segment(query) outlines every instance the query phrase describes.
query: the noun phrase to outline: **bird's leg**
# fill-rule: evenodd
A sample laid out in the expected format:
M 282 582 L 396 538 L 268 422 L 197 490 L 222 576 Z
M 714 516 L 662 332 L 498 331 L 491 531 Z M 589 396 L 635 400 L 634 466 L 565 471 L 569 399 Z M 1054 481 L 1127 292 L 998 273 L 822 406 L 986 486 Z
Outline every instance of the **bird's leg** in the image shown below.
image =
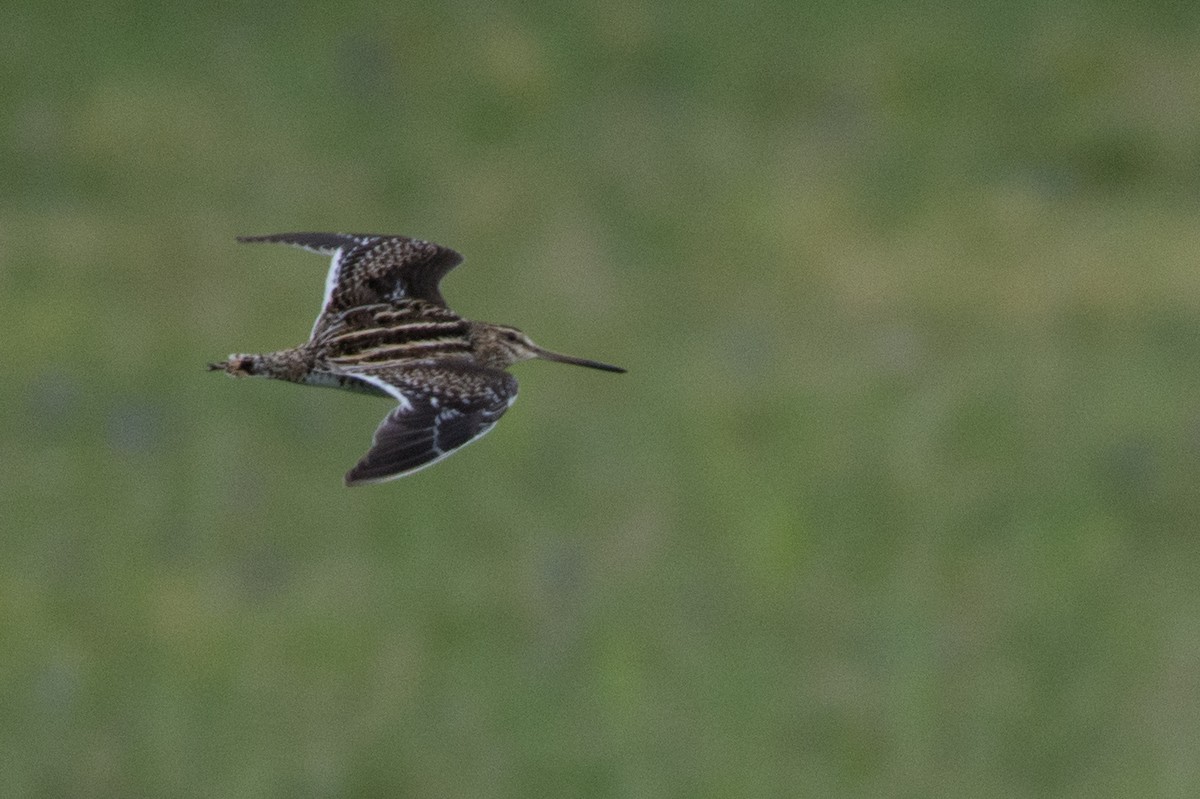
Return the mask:
M 233 354 L 225 361 L 217 363 L 208 363 L 208 371 L 223 371 L 233 377 L 243 377 L 255 375 L 260 357 L 255 355 Z

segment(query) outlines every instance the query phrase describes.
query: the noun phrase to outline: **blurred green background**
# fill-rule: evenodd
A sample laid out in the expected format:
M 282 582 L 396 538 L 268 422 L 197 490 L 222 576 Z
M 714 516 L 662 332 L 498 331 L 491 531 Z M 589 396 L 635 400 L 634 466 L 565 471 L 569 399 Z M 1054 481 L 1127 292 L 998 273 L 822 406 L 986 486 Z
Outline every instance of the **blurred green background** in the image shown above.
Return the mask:
M 1181 3 L 872 4 L 609 0 L 589 7 L 543 2 L 409 4 L 8 4 L 0 32 L 0 321 L 7 377 L 0 386 L 0 791 L 3 796 L 435 797 L 1200 796 L 1200 6 Z M 348 491 L 340 483 L 389 406 L 379 399 L 205 373 L 207 360 L 299 344 L 317 311 L 326 261 L 293 249 L 237 246 L 233 236 L 300 229 L 394 232 L 434 239 L 468 256 L 442 289 L 465 316 L 521 326 L 544 346 L 629 367 L 623 377 L 537 362 L 516 366 L 523 398 L 488 438 L 432 469 L 396 483 Z

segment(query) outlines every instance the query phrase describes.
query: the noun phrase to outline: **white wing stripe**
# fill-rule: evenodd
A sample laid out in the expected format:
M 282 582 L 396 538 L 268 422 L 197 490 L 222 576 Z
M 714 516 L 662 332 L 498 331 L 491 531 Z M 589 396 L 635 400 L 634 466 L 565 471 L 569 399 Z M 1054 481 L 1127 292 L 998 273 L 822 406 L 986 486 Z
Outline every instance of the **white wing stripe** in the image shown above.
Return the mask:
M 359 373 L 354 373 L 352 376 L 377 387 L 397 399 L 401 410 L 404 412 L 410 412 L 413 407 L 411 402 L 408 398 L 400 389 L 393 385 L 374 375 Z
M 317 328 L 329 305 L 332 295 L 337 284 L 341 267 L 341 260 L 345 251 L 345 247 L 340 247 L 333 252 L 326 279 L 324 295 L 320 311 L 314 323 L 310 338 L 314 338 L 317 332 Z

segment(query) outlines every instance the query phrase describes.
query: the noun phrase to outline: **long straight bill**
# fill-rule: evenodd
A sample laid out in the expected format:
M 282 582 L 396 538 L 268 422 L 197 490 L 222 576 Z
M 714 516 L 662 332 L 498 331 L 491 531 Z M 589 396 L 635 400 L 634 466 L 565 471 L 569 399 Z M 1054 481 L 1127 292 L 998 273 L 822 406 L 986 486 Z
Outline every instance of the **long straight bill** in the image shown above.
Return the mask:
M 586 367 L 606 371 L 617 373 L 625 373 L 627 370 L 623 368 L 588 359 L 579 358 L 553 352 L 547 350 L 539 349 L 537 356 L 542 359 Z

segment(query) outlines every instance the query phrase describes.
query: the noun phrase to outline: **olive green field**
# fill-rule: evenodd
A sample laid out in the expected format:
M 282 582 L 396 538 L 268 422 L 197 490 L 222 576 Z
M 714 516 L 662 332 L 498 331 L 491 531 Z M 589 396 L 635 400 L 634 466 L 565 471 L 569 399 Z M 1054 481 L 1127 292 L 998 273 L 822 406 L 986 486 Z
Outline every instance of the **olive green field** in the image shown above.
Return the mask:
M 0 797 L 598 797 L 607 799 L 829 797 L 1001 799 L 1200 796 L 1200 5 L 1168 2 L 869 3 L 610 0 L 602 3 L 17 3 L 5 7 L 0 38 Z M 300 230 L 395 233 L 436 241 L 467 257 L 441 284 L 451 307 L 469 318 L 518 326 L 545 348 L 625 366 L 623 376 L 541 361 L 514 365 L 521 397 L 490 434 L 442 463 L 393 483 L 348 489 L 341 482 L 392 405 L 384 399 L 206 372 L 208 362 L 302 343 L 318 310 L 328 259 L 289 247 L 237 244 L 235 236 Z

